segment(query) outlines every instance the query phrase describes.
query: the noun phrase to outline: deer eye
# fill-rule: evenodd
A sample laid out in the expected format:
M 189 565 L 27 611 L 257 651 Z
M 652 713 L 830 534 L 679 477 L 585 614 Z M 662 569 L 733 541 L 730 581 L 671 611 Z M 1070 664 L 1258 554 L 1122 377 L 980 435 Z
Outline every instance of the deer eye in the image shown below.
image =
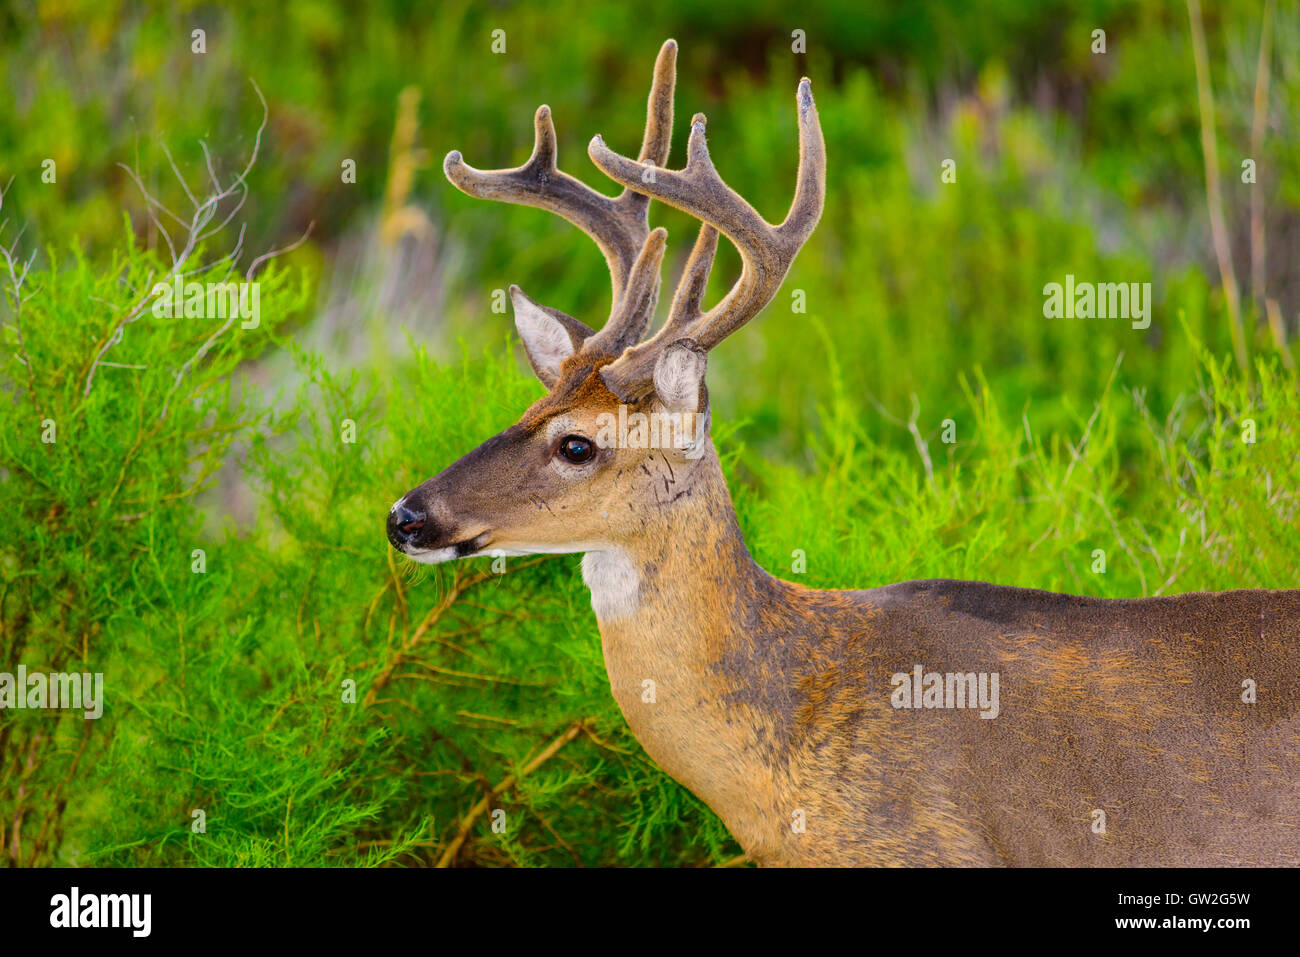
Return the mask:
M 575 464 L 581 464 L 590 460 L 594 454 L 595 448 L 591 441 L 579 435 L 570 435 L 562 439 L 558 450 L 560 455 L 569 462 Z

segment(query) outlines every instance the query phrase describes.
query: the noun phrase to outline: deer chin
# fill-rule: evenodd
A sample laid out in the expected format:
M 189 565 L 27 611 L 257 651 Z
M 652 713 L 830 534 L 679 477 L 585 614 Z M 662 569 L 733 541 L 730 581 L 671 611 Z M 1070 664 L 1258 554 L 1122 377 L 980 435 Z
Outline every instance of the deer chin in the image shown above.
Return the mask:
M 628 617 L 638 609 L 640 602 L 640 575 L 636 565 L 624 550 L 605 543 L 585 542 L 537 544 L 514 542 L 494 546 L 489 539 L 490 531 L 446 547 L 403 549 L 403 553 L 414 561 L 427 564 L 437 564 L 461 558 L 583 553 L 582 576 L 591 593 L 592 608 L 600 621 L 612 622 Z
M 439 564 L 462 557 L 469 557 L 471 556 L 458 554 L 455 546 L 435 549 L 407 548 L 401 548 L 402 554 L 413 561 L 425 564 Z
M 489 553 L 491 531 L 484 531 L 472 537 L 446 546 L 427 548 L 408 546 L 401 547 L 400 551 L 413 561 L 426 564 L 437 564 L 461 558 L 477 557 Z
M 433 548 L 410 547 L 401 549 L 404 555 L 414 561 L 426 564 L 437 564 L 463 558 L 540 555 L 551 554 L 596 553 L 607 551 L 611 546 L 604 543 L 529 543 L 504 541 L 500 544 L 494 544 L 489 531 L 451 545 Z

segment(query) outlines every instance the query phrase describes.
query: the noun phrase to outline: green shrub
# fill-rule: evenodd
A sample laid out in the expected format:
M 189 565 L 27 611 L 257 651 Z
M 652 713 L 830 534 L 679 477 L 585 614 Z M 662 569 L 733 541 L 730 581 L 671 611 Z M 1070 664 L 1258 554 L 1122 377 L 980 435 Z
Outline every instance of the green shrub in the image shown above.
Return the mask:
M 87 782 L 101 780 L 104 752 L 113 744 L 129 701 L 148 700 L 151 687 L 170 683 L 184 696 L 194 642 L 203 640 L 202 624 L 221 618 L 233 585 L 228 570 L 191 574 L 192 550 L 207 546 L 196 497 L 226 464 L 231 448 L 265 417 L 236 386 L 235 369 L 272 343 L 276 329 L 304 305 L 305 287 L 286 273 L 273 271 L 261 277 L 261 324 L 245 331 L 237 322 L 214 340 L 220 321 L 155 317 L 148 308 L 131 322 L 132 308 L 166 270 L 155 258 L 132 245 L 101 267 L 49 250 L 49 267 L 31 272 L 17 291 L 5 273 L 6 307 L 1 309 L 5 360 L 0 376 L 0 511 L 4 524 L 0 542 L 0 661 L 42 671 L 104 672 L 108 704 L 103 719 L 86 722 L 78 712 L 7 711 L 0 721 L 0 817 L 11 857 L 21 863 L 50 863 L 69 845 L 64 839 L 64 812 L 100 807 L 103 795 Z

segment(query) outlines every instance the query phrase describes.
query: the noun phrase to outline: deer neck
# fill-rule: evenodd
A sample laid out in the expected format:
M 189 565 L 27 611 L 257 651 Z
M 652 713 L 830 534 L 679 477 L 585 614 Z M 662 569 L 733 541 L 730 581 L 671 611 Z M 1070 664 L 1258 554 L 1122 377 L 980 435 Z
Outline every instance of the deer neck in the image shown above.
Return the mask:
M 754 562 L 744 544 L 721 468 L 712 449 L 690 474 L 668 484 L 663 499 L 677 498 L 647 518 L 645 533 L 618 547 L 585 555 L 582 574 L 591 591 L 613 694 L 637 740 L 662 768 L 714 808 L 748 849 L 768 843 L 761 832 L 774 824 L 769 802 L 760 799 L 771 787 L 771 752 L 779 736 L 769 716 L 739 700 L 753 675 L 744 674 L 753 658 L 753 642 L 744 634 L 744 622 L 770 598 L 778 605 L 796 587 L 772 578 Z M 763 681 L 783 680 L 766 673 Z
M 688 472 L 650 480 L 658 500 L 641 524 L 643 531 L 632 539 L 604 549 L 589 551 L 583 559 L 583 580 L 589 586 L 606 653 L 651 662 L 658 652 L 697 660 L 725 642 L 736 603 L 753 590 L 754 582 L 777 582 L 754 562 L 744 543 L 727 486 L 715 454 L 710 447 L 707 456 Z

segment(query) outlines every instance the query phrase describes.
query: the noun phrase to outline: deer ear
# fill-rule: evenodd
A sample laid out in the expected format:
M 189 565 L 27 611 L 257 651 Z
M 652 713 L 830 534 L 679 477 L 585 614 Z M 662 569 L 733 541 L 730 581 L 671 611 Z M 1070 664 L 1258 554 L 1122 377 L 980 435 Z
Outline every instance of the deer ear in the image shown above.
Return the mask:
M 563 362 L 577 351 L 593 331 L 583 323 L 557 310 L 546 307 L 533 301 L 516 286 L 512 284 L 510 291 L 515 314 L 516 327 L 524 345 L 530 364 L 538 378 L 550 389 L 558 380 Z
M 661 402 L 670 412 L 689 413 L 703 413 L 707 405 L 707 393 L 704 382 L 707 362 L 707 352 L 691 339 L 679 339 L 664 348 L 656 360 L 653 376 L 655 390 Z

